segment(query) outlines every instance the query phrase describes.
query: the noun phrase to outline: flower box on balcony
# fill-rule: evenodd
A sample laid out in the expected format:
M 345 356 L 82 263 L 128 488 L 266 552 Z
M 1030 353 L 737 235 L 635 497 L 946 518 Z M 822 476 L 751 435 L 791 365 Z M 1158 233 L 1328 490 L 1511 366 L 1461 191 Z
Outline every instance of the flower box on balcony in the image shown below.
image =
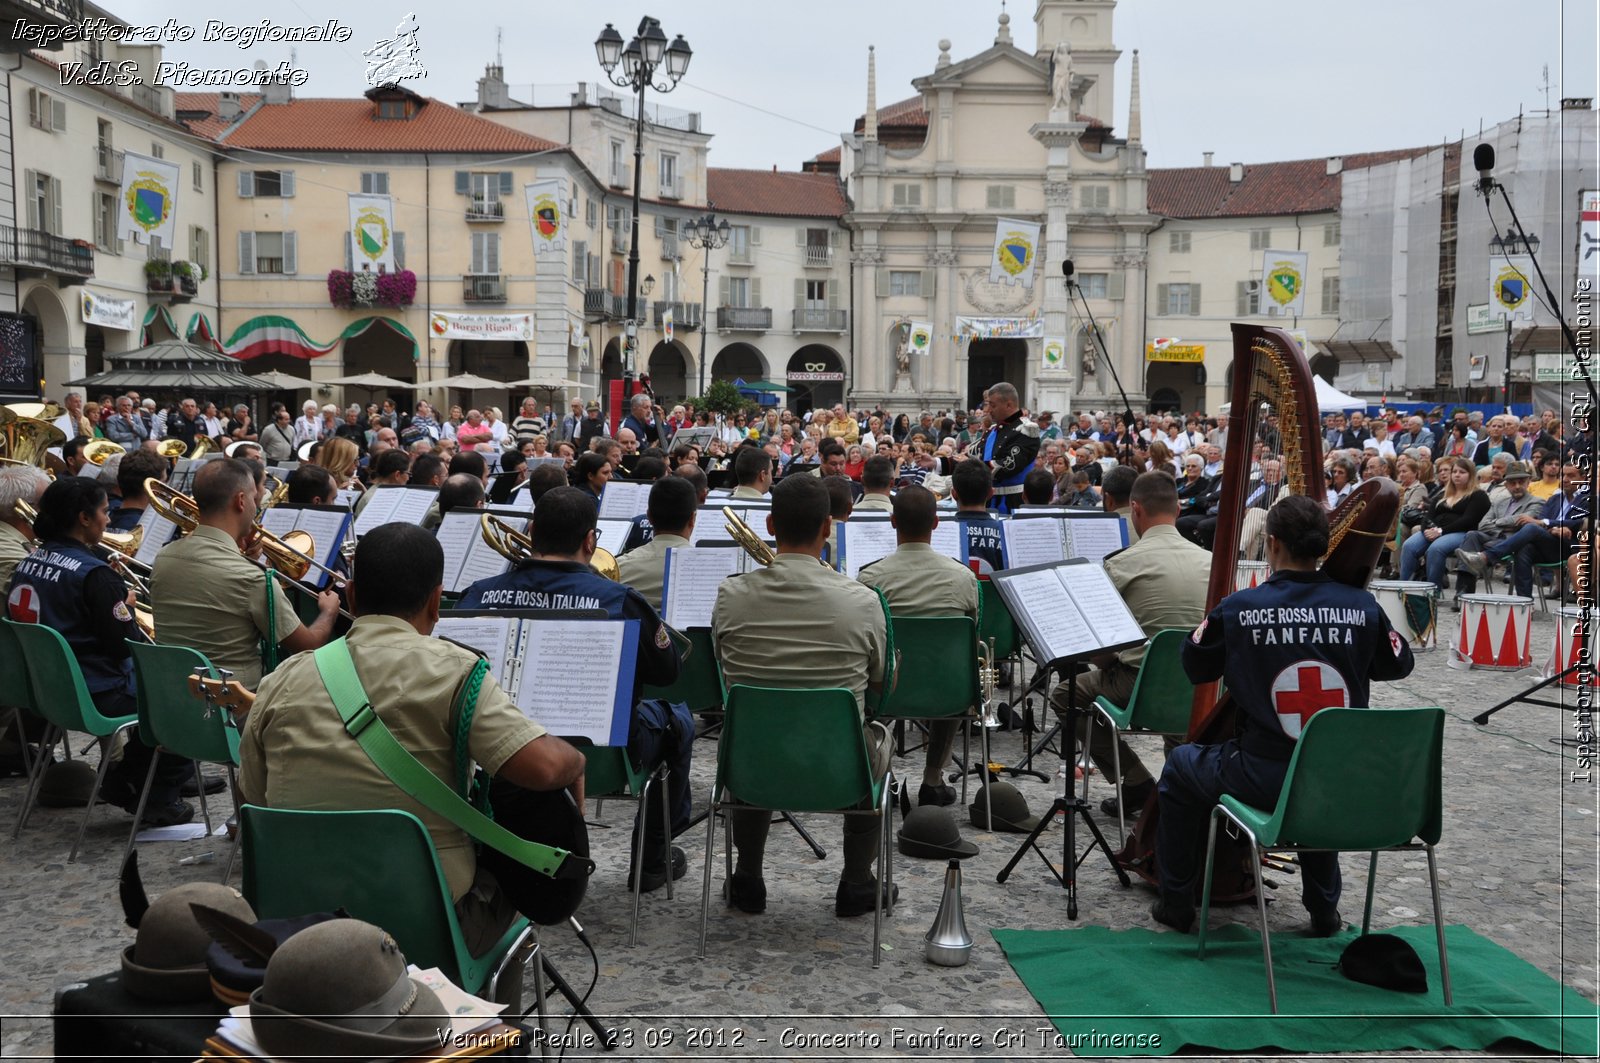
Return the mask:
M 364 271 L 357 273 L 341 270 L 329 271 L 327 281 L 330 303 L 334 306 L 343 309 L 374 307 L 402 308 L 411 305 L 415 299 L 417 284 L 415 274 L 408 270 L 374 273 Z

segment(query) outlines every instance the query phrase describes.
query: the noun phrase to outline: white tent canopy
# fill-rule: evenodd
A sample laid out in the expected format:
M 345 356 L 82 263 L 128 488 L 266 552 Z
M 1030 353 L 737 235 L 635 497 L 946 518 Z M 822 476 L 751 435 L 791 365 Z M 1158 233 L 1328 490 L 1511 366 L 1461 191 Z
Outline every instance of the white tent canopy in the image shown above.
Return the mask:
M 1344 393 L 1336 388 L 1321 377 L 1313 375 L 1319 413 L 1327 413 L 1348 410 L 1364 410 L 1368 404 L 1366 400 L 1357 398 Z

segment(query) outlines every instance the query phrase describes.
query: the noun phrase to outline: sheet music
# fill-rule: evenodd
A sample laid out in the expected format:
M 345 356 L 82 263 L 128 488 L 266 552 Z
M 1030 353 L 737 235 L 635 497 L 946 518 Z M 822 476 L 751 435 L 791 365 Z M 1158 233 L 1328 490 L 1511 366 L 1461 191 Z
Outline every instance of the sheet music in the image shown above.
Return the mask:
M 615 556 L 620 556 L 632 528 L 632 522 L 628 520 L 612 520 L 602 519 L 597 521 L 598 543 L 599 547 L 610 552 Z
M 298 514 L 296 510 L 283 506 L 273 506 L 261 512 L 261 525 L 266 531 L 281 537 L 294 530 L 297 524 Z
M 443 588 L 446 593 L 460 593 L 467 586 L 462 583 L 461 570 L 469 552 L 473 541 L 480 538 L 478 512 L 457 511 L 445 515 L 435 533 L 436 539 L 444 553 Z
M 159 515 L 153 507 L 147 507 L 139 522 L 139 526 L 145 528 L 140 546 L 135 556 L 136 561 L 147 568 L 152 567 L 159 551 L 172 540 L 176 527 L 172 522 Z
M 466 513 L 453 513 L 445 515 L 446 522 L 452 517 L 463 517 L 469 525 L 471 534 L 467 543 L 457 579 L 458 591 L 463 592 L 479 581 L 501 575 L 509 570 L 511 563 L 484 540 L 480 532 L 481 516 L 482 511 L 470 511 Z M 527 531 L 526 518 L 509 514 L 496 514 L 519 531 Z
M 345 488 L 336 490 L 336 504 L 348 508 L 352 509 L 361 496 L 362 492 L 352 488 Z
M 704 540 L 710 539 L 725 540 L 730 538 L 726 528 L 726 520 L 722 512 L 722 507 L 703 506 L 697 510 L 695 525 L 689 537 L 691 544 L 697 546 Z M 729 507 L 744 520 L 747 511 L 737 507 Z M 759 534 L 765 531 L 764 514 L 760 529 L 751 528 Z
M 535 507 L 531 492 L 524 487 L 520 487 L 505 502 L 494 503 L 496 508 L 511 509 L 525 516 L 531 515 Z
M 862 568 L 895 552 L 897 545 L 897 532 L 889 521 L 880 519 L 853 519 L 838 526 L 838 543 L 843 567 L 841 571 L 851 579 L 856 579 Z
M 1054 519 L 1014 519 L 1003 522 L 1001 527 L 1008 567 L 1014 569 L 1066 560 L 1066 553 L 1059 521 Z
M 385 486 L 368 489 L 375 493 L 357 518 L 355 530 L 358 537 L 363 536 L 374 528 L 390 521 L 402 495 L 410 489 L 403 486 Z
M 296 529 L 310 534 L 314 540 L 317 562 L 332 568 L 337 560 L 344 537 L 346 523 L 350 518 L 349 512 L 341 508 L 305 508 L 297 511 L 298 515 Z M 325 573 L 313 568 L 308 572 L 306 581 L 320 588 L 326 585 L 330 579 Z
M 664 618 L 669 626 L 681 631 L 690 628 L 710 628 L 717 594 L 724 579 L 739 572 L 743 551 L 737 547 L 673 549 L 667 551 L 666 583 L 664 589 Z
M 957 520 L 941 518 L 932 535 L 930 545 L 935 552 L 963 564 L 967 563 L 967 537 L 961 524 Z
M 1067 552 L 1070 557 L 1084 558 L 1096 562 L 1102 561 L 1107 554 L 1123 548 L 1125 544 L 1121 517 L 1080 516 L 1067 518 L 1064 522 L 1069 544 Z
M 599 510 L 599 517 L 606 519 L 619 519 L 628 520 L 645 511 L 650 484 L 613 480 L 604 489 Z
M 1052 568 L 1010 577 L 1006 581 L 1019 595 L 1026 608 L 1026 618 L 1045 645 L 1033 648 L 1050 661 L 1077 655 L 1093 650 L 1100 644 L 1090 626 L 1074 604 L 1061 580 Z
M 473 617 L 446 617 L 439 620 L 432 633 L 437 637 L 446 637 L 484 653 L 489 662 L 491 673 L 512 700 L 516 700 L 518 679 L 515 666 L 510 664 L 518 655 L 514 643 L 522 622 L 516 617 L 477 616 Z
M 1093 619 L 1098 640 L 1102 646 L 1144 641 L 1145 635 L 1102 567 L 1097 563 L 1060 566 L 1054 571 L 1082 614 Z
M 599 745 L 612 745 L 625 631 L 628 621 L 594 621 L 524 620 L 525 640 L 522 668 L 527 681 L 521 684 L 514 699 L 526 715 L 555 735 L 587 737 Z M 631 659 L 627 671 L 629 687 L 624 697 L 630 699 L 633 670 Z
M 389 519 L 386 523 L 393 522 L 415 524 L 420 524 L 430 508 L 437 500 L 438 488 L 407 487 L 402 489 L 402 494 Z

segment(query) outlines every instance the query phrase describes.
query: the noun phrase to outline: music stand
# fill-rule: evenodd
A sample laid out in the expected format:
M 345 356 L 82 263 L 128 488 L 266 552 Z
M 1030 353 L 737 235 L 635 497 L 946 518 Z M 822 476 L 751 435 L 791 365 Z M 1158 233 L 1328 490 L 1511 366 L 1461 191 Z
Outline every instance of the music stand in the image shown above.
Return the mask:
M 1068 706 L 1061 733 L 1075 735 L 1077 719 L 1088 711 L 1079 707 L 1071 665 L 1105 653 L 1141 645 L 1145 634 L 1100 566 L 1081 558 L 995 573 L 991 578 L 1007 603 L 1046 678 L 1058 666 L 1067 666 Z M 1110 866 L 1123 886 L 1132 884 L 1091 815 L 1087 798 L 1088 775 L 1085 771 L 1082 794 L 1075 794 L 1071 775 L 1064 778 L 1062 791 L 996 877 L 1002 884 L 1031 847 L 1067 892 L 1069 920 L 1077 919 L 1077 869 L 1096 847 L 1103 851 Z M 1061 868 L 1058 872 L 1037 842 L 1059 811 L 1066 814 Z M 1080 856 L 1076 849 L 1076 829 L 1079 816 L 1093 837 L 1093 842 Z

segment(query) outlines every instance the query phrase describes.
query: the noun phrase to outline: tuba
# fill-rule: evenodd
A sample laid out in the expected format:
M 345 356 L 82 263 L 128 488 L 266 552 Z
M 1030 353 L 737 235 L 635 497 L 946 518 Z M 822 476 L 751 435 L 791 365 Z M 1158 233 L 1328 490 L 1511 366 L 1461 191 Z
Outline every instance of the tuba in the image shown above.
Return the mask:
M 534 559 L 536 556 L 530 536 L 515 529 L 511 524 L 486 511 L 479 519 L 480 534 L 484 542 L 503 557 L 515 564 Z M 611 552 L 598 547 L 590 559 L 590 567 L 599 575 L 613 582 L 620 581 L 620 571 L 616 558 Z
M 724 507 L 722 511 L 725 522 L 725 529 L 733 540 L 739 545 L 761 566 L 770 566 L 774 561 L 776 556 L 772 548 L 751 530 L 732 508 Z
M 3 457 L 11 462 L 48 469 L 53 457 L 48 452 L 50 447 L 59 447 L 67 441 L 66 435 L 49 421 L 8 411 L 10 418 L 0 418 L 0 439 L 3 443 Z

